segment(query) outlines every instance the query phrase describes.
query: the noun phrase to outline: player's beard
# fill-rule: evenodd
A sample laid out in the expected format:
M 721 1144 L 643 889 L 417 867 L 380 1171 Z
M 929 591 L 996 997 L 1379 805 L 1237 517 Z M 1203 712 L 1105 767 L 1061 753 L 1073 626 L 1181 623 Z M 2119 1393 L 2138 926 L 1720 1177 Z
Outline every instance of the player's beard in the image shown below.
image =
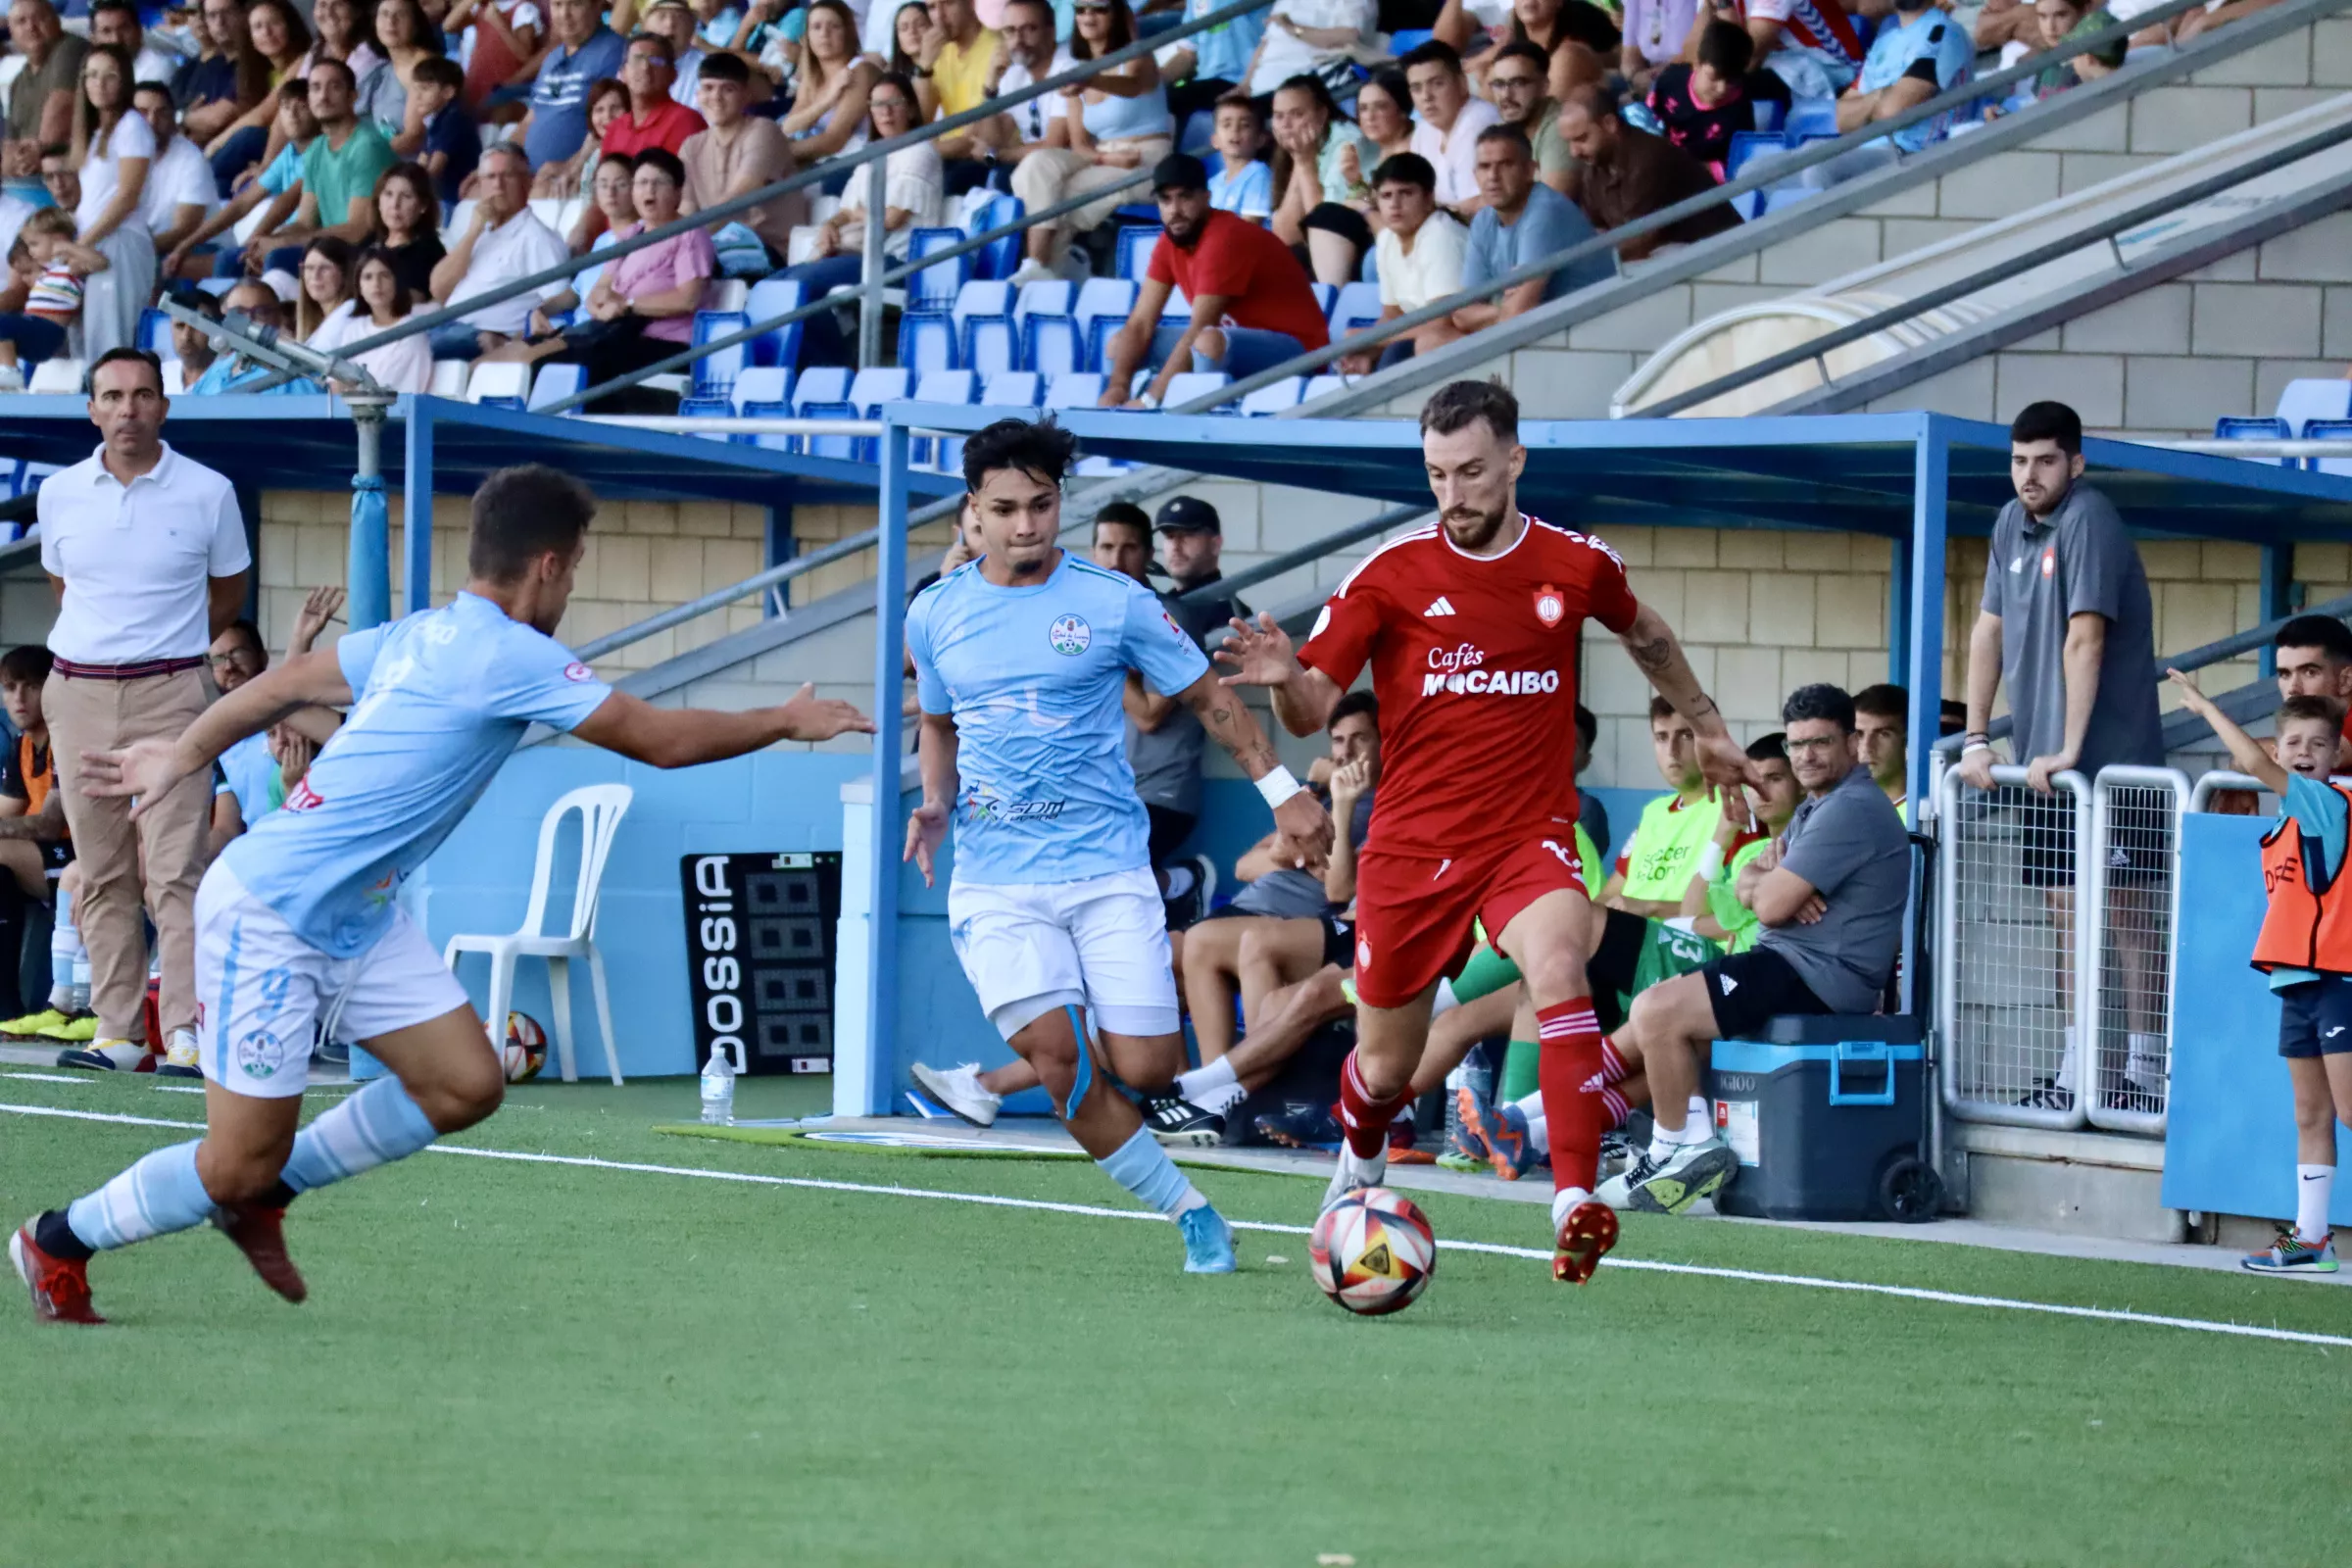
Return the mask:
M 1458 509 L 1444 514 L 1442 521 L 1450 540 L 1459 548 L 1474 553 L 1481 552 L 1496 540 L 1516 508 L 1507 506 L 1494 512 L 1472 512 L 1467 509 Z

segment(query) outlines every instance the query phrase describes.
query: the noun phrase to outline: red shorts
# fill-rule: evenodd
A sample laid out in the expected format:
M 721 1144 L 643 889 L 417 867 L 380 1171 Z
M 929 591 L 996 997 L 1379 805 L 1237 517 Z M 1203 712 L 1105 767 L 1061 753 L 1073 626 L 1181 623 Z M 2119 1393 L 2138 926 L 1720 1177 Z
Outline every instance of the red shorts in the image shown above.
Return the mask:
M 1544 894 L 1564 889 L 1586 894 L 1574 831 L 1466 857 L 1448 858 L 1383 853 L 1368 846 L 1358 855 L 1355 987 L 1358 1000 L 1376 1008 L 1401 1007 L 1439 980 L 1458 973 L 1475 946 L 1474 922 L 1483 920 L 1490 936 L 1497 936 L 1519 912 Z

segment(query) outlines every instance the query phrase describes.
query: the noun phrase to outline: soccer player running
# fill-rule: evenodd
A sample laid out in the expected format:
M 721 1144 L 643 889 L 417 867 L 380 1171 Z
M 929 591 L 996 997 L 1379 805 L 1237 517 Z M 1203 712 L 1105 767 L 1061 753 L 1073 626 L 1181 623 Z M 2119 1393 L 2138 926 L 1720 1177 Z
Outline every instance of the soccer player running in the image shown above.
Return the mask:
M 92 1254 L 212 1221 L 238 1247 L 270 1289 L 298 1303 L 308 1289 L 284 1248 L 282 1215 L 296 1196 L 407 1156 L 492 1114 L 501 1102 L 505 1076 L 480 1018 L 429 941 L 395 903 L 399 884 L 439 847 L 487 787 L 534 721 L 665 769 L 735 757 L 785 740 L 817 741 L 873 725 L 849 704 L 815 699 L 808 686 L 783 705 L 742 712 L 660 709 L 607 686 L 551 635 L 564 613 L 595 504 L 584 485 L 547 466 L 529 466 L 493 472 L 473 498 L 466 585 L 448 606 L 343 637 L 331 651 L 303 654 L 238 687 L 172 740 L 155 739 L 81 759 L 92 792 L 156 801 L 180 779 L 209 770 L 224 750 L 309 705 L 356 706 L 286 803 L 229 845 L 207 872 L 196 897 L 198 1043 L 208 1101 L 205 1138 L 153 1152 L 93 1193 L 37 1216 L 11 1237 L 10 1254 L 42 1319 L 97 1324 L 85 1268 Z M 297 1131 L 311 1044 L 319 1025 L 358 1042 L 391 1068 Z
M 906 637 L 917 677 L 922 802 L 908 821 L 905 852 L 931 884 L 953 813 L 957 846 L 949 898 L 950 936 L 982 1007 L 1011 1048 L 1034 1068 L 1069 1132 L 1111 1179 L 1181 1227 L 1188 1273 L 1229 1273 L 1236 1267 L 1230 1228 L 1173 1163 L 1107 1074 L 1143 1091 L 1165 1091 L 1185 1062 L 1165 913 L 1149 856 L 1149 823 L 1125 757 L 1121 692 L 1130 667 L 1160 694 L 1181 700 L 1259 786 L 1295 863 L 1319 866 L 1333 839 L 1330 818 L 1288 771 L 1237 695 L 1222 688 L 1198 643 L 1170 619 L 1150 588 L 1059 549 L 1061 486 L 1076 443 L 1059 426 L 1007 418 L 969 438 L 962 465 L 985 553 L 923 590 L 909 609 Z
M 1340 1075 L 1344 1148 L 1325 1203 L 1383 1178 L 1389 1123 L 1407 1102 L 1439 980 L 1463 964 L 1479 918 L 1521 971 L 1535 1003 L 1554 1182 L 1555 1279 L 1584 1284 L 1618 1236 L 1615 1212 L 1592 1199 L 1601 1130 L 1601 1039 L 1585 970 L 1593 917 L 1575 850 L 1575 661 L 1586 617 L 1614 631 L 1650 683 L 1695 726 L 1698 760 L 1708 778 L 1727 784 L 1750 780 L 1753 768 L 1696 680 L 1667 621 L 1633 596 L 1620 561 L 1601 541 L 1527 517 L 1515 505 L 1515 484 L 1525 465 L 1513 396 L 1498 384 L 1461 380 L 1440 389 L 1421 413 L 1422 448 L 1440 521 L 1394 540 L 1362 562 L 1326 605 L 1305 647 L 1298 652 L 1270 617 L 1235 625 L 1225 683 L 1269 687 L 1277 715 L 1294 734 L 1311 734 L 1368 662 L 1384 717 L 1384 782 L 1358 868 L 1357 1046 Z

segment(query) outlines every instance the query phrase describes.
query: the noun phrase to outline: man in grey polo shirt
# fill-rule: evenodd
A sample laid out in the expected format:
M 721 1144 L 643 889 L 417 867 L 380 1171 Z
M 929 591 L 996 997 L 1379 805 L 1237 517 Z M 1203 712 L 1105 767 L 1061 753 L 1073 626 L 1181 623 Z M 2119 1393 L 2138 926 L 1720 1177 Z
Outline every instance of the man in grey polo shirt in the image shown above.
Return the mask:
M 2006 679 L 2013 718 L 2012 749 L 2033 790 L 2050 796 L 2053 775 L 2072 769 L 2090 780 L 2109 764 L 2160 766 L 2164 761 L 2150 594 L 2141 562 L 2115 510 L 2103 495 L 2084 483 L 2081 417 L 2065 404 L 2043 401 L 2025 408 L 2012 424 L 2011 477 L 2018 497 L 1996 518 L 1979 617 L 1971 633 L 1966 684 L 1968 732 L 1959 767 L 1962 780 L 1981 791 L 1992 789 L 1994 757 L 1987 734 L 1995 692 Z M 2161 907 L 2169 863 L 2162 821 L 2136 822 L 2129 808 L 2119 813 L 2109 845 L 2110 923 L 2125 980 L 2128 1049 L 2123 1074 L 2102 1073 L 2106 1102 L 2116 1108 L 2154 1109 L 2162 1104 L 2168 1054 L 2156 1003 L 2164 994 Z M 2025 883 L 2044 890 L 2057 954 L 2070 953 L 2077 885 L 2073 816 L 2062 808 L 2029 812 L 2024 858 Z M 2061 1110 L 2073 1107 L 2080 1053 L 2076 1027 L 2069 1023 L 2064 1059 L 2027 1098 L 2027 1103 Z M 2058 1009 L 2073 1016 L 2071 964 L 2056 966 Z
M 1900 815 L 1861 761 L 1853 699 L 1838 687 L 1815 683 L 1792 692 L 1782 709 L 1790 764 L 1805 794 L 1780 840 L 1741 870 L 1734 894 L 1756 914 L 1764 930 L 1753 949 L 1713 958 L 1694 972 L 1661 982 L 1638 996 L 1614 1044 L 1625 1065 L 1646 1073 L 1656 1125 L 1650 1149 L 1598 1196 L 1613 1206 L 1675 1214 L 1719 1189 L 1737 1171 L 1738 1157 L 1715 1132 L 1697 1093 L 1701 1055 L 1713 1040 L 1747 1037 L 1772 1017 L 1788 1014 L 1867 1014 L 1877 1011 L 1894 966 L 1910 885 L 1909 842 Z

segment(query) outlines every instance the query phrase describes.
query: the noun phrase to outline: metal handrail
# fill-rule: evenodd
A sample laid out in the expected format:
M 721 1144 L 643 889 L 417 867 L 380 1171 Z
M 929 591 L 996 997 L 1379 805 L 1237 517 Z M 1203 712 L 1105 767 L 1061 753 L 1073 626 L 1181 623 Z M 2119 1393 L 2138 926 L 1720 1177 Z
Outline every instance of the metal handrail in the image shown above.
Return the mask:
M 1346 525 L 1303 545 L 1236 573 L 1176 595 L 1178 603 L 1206 604 L 1311 563 L 1348 546 L 1433 514 L 1429 506 L 1399 506 L 1359 522 Z

